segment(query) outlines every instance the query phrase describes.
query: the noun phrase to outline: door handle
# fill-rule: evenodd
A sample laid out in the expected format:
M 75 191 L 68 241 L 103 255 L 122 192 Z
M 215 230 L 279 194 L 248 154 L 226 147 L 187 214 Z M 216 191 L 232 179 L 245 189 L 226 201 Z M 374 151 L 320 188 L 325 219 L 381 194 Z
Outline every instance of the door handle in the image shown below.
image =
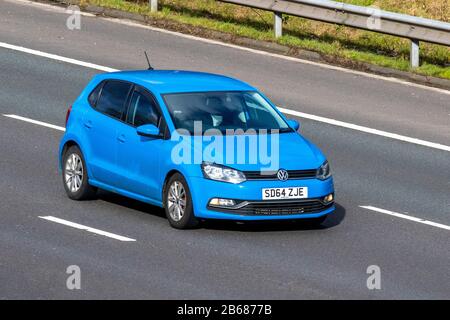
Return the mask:
M 125 135 L 122 134 L 118 136 L 117 139 L 119 142 L 124 143 L 126 140 Z
M 88 120 L 89 121 L 84 122 L 84 126 L 89 129 L 92 128 L 93 124 L 92 125 L 92 121 Z

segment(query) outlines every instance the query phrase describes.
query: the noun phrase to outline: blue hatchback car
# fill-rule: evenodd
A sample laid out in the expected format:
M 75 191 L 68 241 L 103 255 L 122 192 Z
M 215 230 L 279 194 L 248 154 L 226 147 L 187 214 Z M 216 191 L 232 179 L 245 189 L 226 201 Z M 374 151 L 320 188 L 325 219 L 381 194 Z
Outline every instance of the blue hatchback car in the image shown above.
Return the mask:
M 299 122 L 286 119 L 268 99 L 255 88 L 241 81 L 220 75 L 196 72 L 180 71 L 147 70 L 108 73 L 95 76 L 67 112 L 65 133 L 59 146 L 60 164 L 65 189 L 70 199 L 81 200 L 93 197 L 98 188 L 110 191 L 164 208 L 169 222 L 174 228 L 193 228 L 202 219 L 256 220 L 303 219 L 319 224 L 335 209 L 333 180 L 328 162 L 319 149 L 298 133 Z

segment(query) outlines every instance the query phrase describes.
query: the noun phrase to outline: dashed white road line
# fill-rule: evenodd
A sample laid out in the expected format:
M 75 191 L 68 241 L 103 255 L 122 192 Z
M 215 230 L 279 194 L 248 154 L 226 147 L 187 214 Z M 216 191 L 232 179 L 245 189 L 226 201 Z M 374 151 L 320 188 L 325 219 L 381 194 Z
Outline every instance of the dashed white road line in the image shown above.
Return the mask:
M 65 131 L 65 128 L 60 126 L 55 125 L 40 121 L 12 114 L 3 114 L 3 116 L 19 120 L 30 123 L 46 127 L 61 131 Z
M 122 236 L 112 233 L 97 229 L 93 228 L 83 225 L 66 220 L 62 219 L 52 216 L 39 216 L 39 218 L 57 223 L 72 227 L 81 230 L 89 232 L 100 235 L 118 240 L 128 242 L 132 242 L 137 240 L 130 238 Z
M 447 230 L 450 230 L 450 226 L 438 223 L 420 218 L 415 217 L 387 210 L 371 206 L 358 206 L 361 208 L 389 215 L 408 220 L 416 222 L 423 224 L 428 225 Z
M 27 48 L 6 43 L 0 41 L 0 47 L 12 50 L 30 54 L 54 60 L 71 64 L 89 68 L 107 72 L 114 72 L 119 70 L 99 65 L 82 61 L 80 60 L 69 58 L 62 56 L 41 51 Z
M 428 141 L 379 130 L 345 122 L 329 118 L 318 116 L 297 111 L 285 108 L 278 108 L 281 112 L 292 115 L 337 126 L 364 132 L 397 140 L 427 147 L 450 152 L 450 146 L 440 144 Z M 107 67 L 82 61 L 48 53 L 0 42 L 0 47 L 22 52 L 72 64 L 107 72 L 115 72 L 120 70 Z M 60 130 L 64 129 L 64 128 L 38 121 L 15 115 L 4 115 L 6 116 L 20 120 L 38 124 Z M 450 90 L 446 92 L 450 94 Z

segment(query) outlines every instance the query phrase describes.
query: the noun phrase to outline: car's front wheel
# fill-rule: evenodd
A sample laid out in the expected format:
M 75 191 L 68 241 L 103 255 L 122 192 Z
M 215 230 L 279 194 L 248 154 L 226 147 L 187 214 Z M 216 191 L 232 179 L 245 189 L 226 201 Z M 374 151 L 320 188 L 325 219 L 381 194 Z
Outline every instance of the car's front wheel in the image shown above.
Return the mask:
M 85 161 L 81 151 L 76 145 L 69 147 L 63 156 L 62 177 L 65 190 L 69 198 L 75 200 L 82 200 L 89 199 L 95 196 L 97 189 L 89 184 Z
M 164 206 L 167 218 L 171 226 L 178 229 L 187 229 L 196 227 L 199 223 L 198 219 L 194 216 L 191 194 L 186 181 L 182 175 L 177 173 L 172 175 L 166 185 L 164 197 Z

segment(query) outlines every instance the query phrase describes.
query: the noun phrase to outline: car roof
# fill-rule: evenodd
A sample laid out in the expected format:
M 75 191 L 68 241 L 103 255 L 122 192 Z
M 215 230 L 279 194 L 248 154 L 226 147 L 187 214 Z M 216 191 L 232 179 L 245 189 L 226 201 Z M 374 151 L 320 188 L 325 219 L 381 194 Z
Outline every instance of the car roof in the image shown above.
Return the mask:
M 101 80 L 110 79 L 115 79 L 129 81 L 150 89 L 152 92 L 161 94 L 172 93 L 192 92 L 215 91 L 254 91 L 256 89 L 242 81 L 225 76 L 216 74 L 199 72 L 176 70 L 137 70 L 135 71 L 122 71 L 102 74 L 98 76 Z

